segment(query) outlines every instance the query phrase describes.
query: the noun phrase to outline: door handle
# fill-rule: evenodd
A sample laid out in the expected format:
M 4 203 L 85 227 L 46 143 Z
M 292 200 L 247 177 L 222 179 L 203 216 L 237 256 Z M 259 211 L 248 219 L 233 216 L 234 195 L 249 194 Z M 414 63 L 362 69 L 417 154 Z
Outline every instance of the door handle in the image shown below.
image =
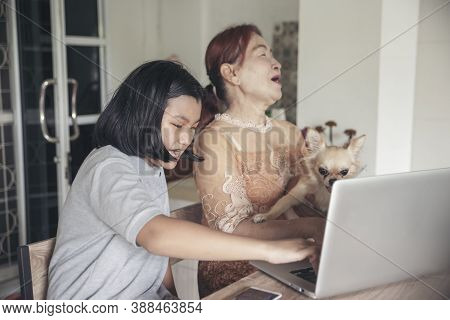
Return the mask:
M 77 99 L 78 81 L 72 78 L 69 78 L 68 81 L 69 84 L 72 84 L 71 107 L 71 114 L 70 114 L 72 121 L 74 131 L 72 135 L 70 135 L 70 140 L 72 141 L 77 139 L 80 135 L 80 131 L 79 126 L 77 120 Z
M 46 120 L 45 107 L 45 97 L 46 89 L 51 85 L 55 85 L 57 80 L 53 79 L 47 79 L 42 82 L 40 91 L 39 104 L 39 115 L 41 130 L 44 137 L 47 141 L 51 143 L 55 143 L 59 142 L 58 138 L 50 136 L 48 129 Z

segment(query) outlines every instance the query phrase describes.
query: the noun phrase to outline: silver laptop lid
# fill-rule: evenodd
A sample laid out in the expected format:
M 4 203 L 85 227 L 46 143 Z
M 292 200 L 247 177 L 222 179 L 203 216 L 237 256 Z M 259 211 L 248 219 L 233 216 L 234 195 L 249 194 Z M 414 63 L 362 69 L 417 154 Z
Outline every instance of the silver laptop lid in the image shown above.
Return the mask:
M 442 169 L 339 181 L 333 187 L 316 288 L 316 297 L 326 297 L 397 281 L 408 278 L 450 269 L 450 168 Z

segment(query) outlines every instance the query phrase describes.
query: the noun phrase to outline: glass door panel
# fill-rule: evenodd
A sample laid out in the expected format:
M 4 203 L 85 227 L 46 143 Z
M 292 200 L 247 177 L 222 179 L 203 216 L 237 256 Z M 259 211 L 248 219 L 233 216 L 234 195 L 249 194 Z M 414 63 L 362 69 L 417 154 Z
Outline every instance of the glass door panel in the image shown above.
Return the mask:
M 59 211 L 72 181 L 85 158 L 92 149 L 92 134 L 95 123 L 100 112 L 105 90 L 103 70 L 106 43 L 103 34 L 103 7 L 95 0 L 16 0 L 16 8 L 20 89 L 22 108 L 22 120 L 25 186 L 26 228 L 26 242 L 34 242 L 56 236 Z M 69 118 L 72 113 L 73 106 L 77 106 L 76 122 Z M 6 110 L 11 110 L 11 103 L 7 101 L 1 105 Z M 76 103 L 72 104 L 72 94 L 76 86 Z M 0 71 L 0 82 L 7 76 Z M 4 214 L 5 221 L 12 223 L 8 217 Z M 0 179 L 7 174 L 0 171 Z M 4 37 L 0 31 L 0 40 Z M 0 216 L 3 211 L 0 204 Z M 79 125 L 76 131 L 75 122 Z
M 17 274 L 17 251 L 16 249 L 19 244 L 19 221 L 18 217 L 17 184 L 15 149 L 13 137 L 14 120 L 14 116 L 12 112 L 12 85 L 14 75 L 10 57 L 12 51 L 11 41 L 9 38 L 11 22 L 11 15 L 4 0 L 0 0 L 0 283 L 13 277 Z
M 79 36 L 98 37 L 99 34 L 98 29 L 98 11 L 97 0 L 66 0 L 65 3 L 66 35 L 75 36 Z
M 105 86 L 104 82 L 105 42 L 103 31 L 103 16 L 102 12 L 103 2 L 95 0 L 65 0 L 66 41 L 67 47 L 66 51 L 67 71 L 69 80 L 76 83 L 78 87 L 76 98 L 77 122 L 79 129 L 79 136 L 75 137 L 76 130 L 73 119 L 69 120 L 71 137 L 70 144 L 69 171 L 70 175 L 69 182 L 71 184 L 83 161 L 93 148 L 92 141 L 92 136 L 96 121 L 102 109 L 104 98 Z M 68 96 L 70 101 L 74 86 L 70 86 Z M 70 115 L 73 107 L 71 102 L 68 107 Z M 78 16 L 83 16 L 82 24 Z
M 17 258 L 17 249 L 19 242 L 17 208 L 16 179 L 16 172 L 14 155 L 13 134 L 13 123 L 4 123 L 0 125 L 0 271 L 4 266 L 11 267 Z M 0 108 L 2 104 L 2 100 L 0 100 Z
M 77 109 L 78 115 L 98 114 L 101 110 L 100 70 L 99 66 L 100 64 L 99 51 L 99 47 L 77 46 L 67 46 L 67 61 L 68 79 L 74 79 L 78 82 L 77 103 Z M 69 93 L 70 98 L 71 93 Z
M 54 160 L 56 156 L 56 148 L 54 143 L 49 143 L 44 137 L 41 131 L 39 109 L 39 98 L 42 84 L 45 80 L 54 78 L 52 59 L 53 58 L 50 15 L 50 0 L 17 0 L 16 4 L 18 13 L 17 17 L 20 73 L 22 102 L 25 172 L 26 181 L 25 186 L 27 218 L 27 242 L 34 242 L 56 236 L 58 213 L 57 165 Z M 54 96 L 54 87 L 48 86 L 45 95 L 45 109 L 49 134 L 55 137 Z

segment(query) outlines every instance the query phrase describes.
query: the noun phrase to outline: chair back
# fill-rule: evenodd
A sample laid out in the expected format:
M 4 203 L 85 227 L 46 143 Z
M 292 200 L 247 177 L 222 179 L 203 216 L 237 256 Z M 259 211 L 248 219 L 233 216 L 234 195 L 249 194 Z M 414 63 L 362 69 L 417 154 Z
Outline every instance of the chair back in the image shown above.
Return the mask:
M 55 238 L 50 239 L 18 247 L 18 256 L 19 276 L 22 300 L 46 300 L 48 284 L 48 271 L 50 260 L 54 250 L 55 242 Z

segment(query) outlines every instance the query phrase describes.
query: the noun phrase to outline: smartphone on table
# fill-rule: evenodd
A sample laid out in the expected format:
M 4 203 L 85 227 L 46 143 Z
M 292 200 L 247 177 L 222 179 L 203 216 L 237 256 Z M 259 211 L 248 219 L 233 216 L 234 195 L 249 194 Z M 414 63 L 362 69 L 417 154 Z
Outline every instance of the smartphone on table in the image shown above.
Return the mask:
M 281 293 L 271 291 L 254 287 L 249 287 L 238 294 L 232 299 L 237 300 L 277 300 L 281 298 Z

